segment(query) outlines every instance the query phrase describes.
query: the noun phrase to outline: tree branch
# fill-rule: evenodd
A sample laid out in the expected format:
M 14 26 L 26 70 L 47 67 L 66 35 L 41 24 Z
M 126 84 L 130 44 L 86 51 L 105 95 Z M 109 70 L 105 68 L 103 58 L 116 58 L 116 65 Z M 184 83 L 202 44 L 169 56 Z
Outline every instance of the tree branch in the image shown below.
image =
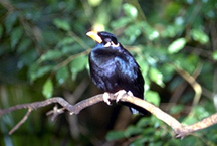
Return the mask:
M 217 113 L 194 124 L 187 126 L 183 125 L 174 118 L 157 107 L 146 101 L 136 97 L 130 96 L 126 94 L 125 95 L 124 94 L 120 100 L 120 101 L 124 102 L 128 102 L 134 104 L 147 110 L 157 117 L 159 119 L 163 121 L 175 131 L 177 139 L 179 137 L 184 138 L 185 136 L 197 131 L 208 127 L 217 123 Z M 26 120 L 32 111 L 42 107 L 44 107 L 54 103 L 56 103 L 60 104 L 63 108 L 59 109 L 56 107 L 51 111 L 46 114 L 49 115 L 53 114 L 53 119 L 58 115 L 64 112 L 64 111 L 68 111 L 71 115 L 73 114 L 77 114 L 82 110 L 99 102 L 103 102 L 103 97 L 102 99 L 103 94 L 99 94 L 99 95 L 94 96 L 85 100 L 81 101 L 74 105 L 69 104 L 69 103 L 62 98 L 60 97 L 55 97 L 44 101 L 18 105 L 11 107 L 7 109 L 0 110 L 0 117 L 4 114 L 15 111 L 16 110 L 24 109 L 28 108 L 28 112 L 26 114 L 18 124 L 11 130 L 9 134 L 11 134 L 21 126 Z M 109 99 L 111 100 L 115 100 L 118 98 L 113 94 L 109 94 Z
M 13 128 L 9 133 L 10 135 L 15 131 L 26 121 L 32 110 L 33 109 L 29 108 L 27 113 L 26 114 L 19 123 L 15 126 Z

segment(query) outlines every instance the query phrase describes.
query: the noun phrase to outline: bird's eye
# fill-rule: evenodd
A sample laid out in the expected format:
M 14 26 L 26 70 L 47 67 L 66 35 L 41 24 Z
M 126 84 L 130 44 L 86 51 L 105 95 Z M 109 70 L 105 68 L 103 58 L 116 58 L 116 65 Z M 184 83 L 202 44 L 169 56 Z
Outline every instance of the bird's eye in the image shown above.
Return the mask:
M 112 41 L 111 38 L 105 38 L 104 41 L 107 42 L 111 42 Z

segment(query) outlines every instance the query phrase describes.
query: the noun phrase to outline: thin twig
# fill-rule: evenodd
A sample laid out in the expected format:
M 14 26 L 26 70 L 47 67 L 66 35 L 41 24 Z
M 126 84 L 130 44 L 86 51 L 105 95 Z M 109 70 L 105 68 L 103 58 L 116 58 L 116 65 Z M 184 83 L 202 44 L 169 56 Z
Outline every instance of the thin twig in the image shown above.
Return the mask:
M 183 69 L 175 64 L 172 64 L 172 65 L 175 69 L 181 76 L 183 78 L 191 85 L 195 92 L 195 94 L 192 106 L 195 107 L 193 106 L 197 105 L 201 97 L 202 93 L 202 88 L 198 82 L 197 82 L 193 76 L 189 75 L 190 74 Z
M 89 48 L 88 50 L 86 50 L 76 54 L 74 54 L 70 56 L 63 61 L 59 63 L 55 66 L 53 70 L 55 71 L 62 67 L 67 65 L 68 64 L 74 59 L 77 57 L 88 54 L 90 52 Z
M 30 107 L 27 112 L 23 118 L 11 129 L 13 130 L 10 130 L 9 134 L 12 135 L 10 134 L 14 133 L 14 131 L 16 131 L 27 119 L 32 111 L 32 110 Z
M 68 32 L 71 37 L 84 49 L 90 49 L 90 47 L 78 36 L 72 31 L 70 31 Z

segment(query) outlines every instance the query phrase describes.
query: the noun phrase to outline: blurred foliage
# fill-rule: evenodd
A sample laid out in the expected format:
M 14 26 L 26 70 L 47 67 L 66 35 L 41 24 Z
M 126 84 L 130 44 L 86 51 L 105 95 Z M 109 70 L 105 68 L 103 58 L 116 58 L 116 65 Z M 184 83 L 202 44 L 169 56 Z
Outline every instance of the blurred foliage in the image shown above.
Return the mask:
M 42 100 L 56 96 L 62 96 L 73 103 L 96 94 L 100 92 L 91 84 L 88 75 L 88 53 L 94 45 L 93 41 L 84 35 L 90 29 L 110 31 L 117 35 L 121 43 L 132 52 L 139 64 L 146 82 L 146 99 L 172 115 L 185 124 L 192 124 L 214 113 L 217 106 L 214 102 L 217 91 L 217 72 L 216 68 L 217 52 L 217 1 L 211 0 L 142 1 L 142 0 L 127 1 L 117 0 L 106 1 L 98 0 L 60 0 L 33 1 L 21 0 L 0 0 L 0 7 L 0 108 L 7 108 L 13 105 Z M 26 111 L 19 111 L 5 115 L 0 120 L 0 145 L 10 146 L 31 145 L 101 145 L 105 144 L 116 145 L 130 145 L 134 146 L 147 145 L 185 145 L 198 146 L 207 145 L 212 146 L 217 143 L 217 136 L 216 125 L 193 134 L 181 140 L 174 138 L 174 134 L 168 126 L 154 117 L 134 117 L 129 121 L 118 119 L 123 109 L 115 105 L 110 108 L 105 105 L 95 105 L 75 117 L 70 117 L 66 114 L 58 117 L 54 123 L 45 114 L 51 107 L 35 111 L 22 126 L 12 135 L 8 135 L 9 130 L 21 119 Z M 197 93 L 187 79 L 182 78 L 183 71 L 194 78 L 199 84 L 203 91 L 196 105 L 192 105 Z M 120 129 L 114 127 L 119 122 L 127 123 L 128 127 Z M 181 70 L 178 70 L 173 66 L 177 66 Z

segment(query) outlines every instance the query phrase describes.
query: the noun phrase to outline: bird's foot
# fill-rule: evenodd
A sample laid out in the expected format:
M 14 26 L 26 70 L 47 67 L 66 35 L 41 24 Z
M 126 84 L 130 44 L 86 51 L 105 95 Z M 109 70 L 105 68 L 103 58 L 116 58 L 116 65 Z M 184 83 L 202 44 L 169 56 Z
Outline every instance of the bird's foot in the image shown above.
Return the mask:
M 115 92 L 115 96 L 117 96 L 116 103 L 120 101 L 120 100 L 123 96 L 123 95 L 128 93 L 124 90 L 122 90 L 118 91 L 116 94 Z
M 132 92 L 130 91 L 128 91 L 127 94 L 131 96 L 134 96 Z
M 103 95 L 103 100 L 107 105 L 111 105 L 111 101 L 109 101 L 109 94 L 106 92 L 104 92 Z
M 116 94 L 115 92 L 115 96 L 117 96 L 116 103 L 119 102 L 122 97 L 126 94 L 132 96 L 134 96 L 132 92 L 130 91 L 126 92 L 125 90 L 122 90 L 118 91 Z

